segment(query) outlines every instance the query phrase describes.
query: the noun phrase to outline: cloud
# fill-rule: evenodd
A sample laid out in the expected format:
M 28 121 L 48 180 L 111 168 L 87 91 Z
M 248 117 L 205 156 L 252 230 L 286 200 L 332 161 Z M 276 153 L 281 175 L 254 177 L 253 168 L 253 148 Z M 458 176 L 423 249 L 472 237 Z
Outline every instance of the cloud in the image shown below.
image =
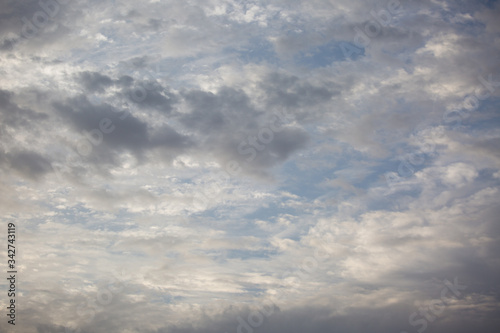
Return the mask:
M 36 153 L 30 152 L 17 152 L 13 153 L 0 153 L 0 163 L 5 167 L 14 170 L 24 176 L 32 179 L 36 179 L 50 171 L 51 171 L 49 160 L 40 155 Z
M 181 153 L 192 145 L 188 137 L 178 133 L 170 126 L 164 125 L 154 130 L 149 127 L 147 123 L 131 115 L 125 110 L 119 110 L 108 104 L 94 105 L 83 95 L 61 102 L 54 103 L 54 107 L 63 119 L 67 119 L 76 131 L 85 135 L 86 139 L 81 146 L 77 146 L 77 151 L 85 157 L 93 151 L 92 145 L 96 146 L 94 158 L 98 161 L 105 161 L 115 154 L 120 154 L 123 150 L 133 153 L 139 160 L 143 158 L 146 151 L 156 148 L 161 148 L 175 155 Z
M 104 92 L 107 88 L 113 84 L 113 80 L 107 76 L 96 72 L 85 71 L 79 74 L 79 79 L 86 90 L 90 92 Z
M 499 232 L 497 200 L 500 187 L 498 112 L 499 91 L 497 2 L 409 1 L 264 1 L 209 0 L 152 2 L 75 1 L 59 5 L 57 14 L 45 13 L 50 1 L 3 1 L 0 7 L 0 172 L 2 220 L 16 224 L 21 288 L 16 295 L 19 332 L 148 332 L 366 332 L 470 331 L 493 332 L 498 325 Z M 32 20 L 50 15 L 48 24 L 37 27 Z M 0 329 L 5 332 L 10 325 L 3 320 Z M 1 299 L 0 305 L 6 309 L 8 299 Z
M 36 112 L 32 110 L 19 107 L 12 99 L 13 93 L 5 90 L 0 90 L 0 102 L 2 105 L 1 110 L 0 108 L 3 132 L 10 128 L 25 128 L 35 122 L 42 121 L 48 118 L 48 115 L 42 112 Z

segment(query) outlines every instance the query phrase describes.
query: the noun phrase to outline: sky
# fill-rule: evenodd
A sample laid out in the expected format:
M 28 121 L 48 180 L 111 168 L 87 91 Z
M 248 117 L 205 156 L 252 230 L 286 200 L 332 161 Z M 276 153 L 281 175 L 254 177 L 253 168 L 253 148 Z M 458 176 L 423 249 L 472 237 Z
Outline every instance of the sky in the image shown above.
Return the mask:
M 0 201 L 2 260 L 0 332 L 41 333 L 293 333 L 360 332 L 427 333 L 497 332 L 500 322 L 500 19 L 500 5 L 497 1 L 407 0 L 164 0 L 136 1 L 0 0 Z M 15 297 L 8 296 L 8 225 L 15 224 Z M 9 322 L 9 304 L 15 298 L 15 325 Z

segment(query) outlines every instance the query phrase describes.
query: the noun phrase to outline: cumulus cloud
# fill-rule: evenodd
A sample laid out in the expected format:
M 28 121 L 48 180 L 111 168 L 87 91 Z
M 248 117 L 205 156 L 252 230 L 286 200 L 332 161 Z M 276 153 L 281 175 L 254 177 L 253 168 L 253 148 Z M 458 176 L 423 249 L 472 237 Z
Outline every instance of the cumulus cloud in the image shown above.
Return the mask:
M 20 332 L 187 332 L 388 332 L 469 332 L 497 332 L 499 309 L 498 287 L 500 238 L 497 203 L 500 185 L 498 100 L 500 95 L 498 2 L 492 1 L 464 2 L 444 1 L 264 1 L 214 0 L 137 2 L 132 1 L 2 1 L 0 12 L 0 173 L 2 220 L 16 224 L 17 269 L 16 326 Z M 0 331 L 12 328 L 4 314 Z M 0 302 L 5 310 L 11 300 L 4 295 Z

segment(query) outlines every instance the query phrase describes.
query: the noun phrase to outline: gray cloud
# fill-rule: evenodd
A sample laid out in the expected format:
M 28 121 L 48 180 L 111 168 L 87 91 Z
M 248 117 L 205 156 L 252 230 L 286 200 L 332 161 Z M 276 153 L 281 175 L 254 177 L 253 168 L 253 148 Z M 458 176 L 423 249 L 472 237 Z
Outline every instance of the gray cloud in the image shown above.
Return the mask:
M 32 110 L 24 108 L 19 107 L 16 103 L 11 100 L 13 95 L 11 92 L 4 90 L 0 90 L 0 116 L 2 132 L 8 127 L 16 129 L 26 128 L 34 123 L 48 119 L 49 117 L 46 113 L 40 112 L 36 112 Z
M 33 147 L 28 147 L 17 140 L 14 134 L 20 131 L 24 131 L 28 130 L 37 131 L 41 122 L 47 122 L 49 117 L 46 113 L 40 112 L 36 112 L 30 109 L 18 106 L 13 100 L 14 94 L 8 91 L 0 90 L 0 136 L 3 142 L 9 145 L 6 151 L 5 146 L 0 148 L 0 163 L 5 170 L 10 170 L 25 177 L 38 180 L 42 176 L 50 171 L 50 160 L 38 152 L 29 150 Z
M 164 125 L 153 130 L 148 124 L 131 114 L 126 110 L 119 110 L 108 104 L 94 105 L 88 101 L 86 97 L 82 95 L 81 96 L 69 99 L 63 102 L 55 102 L 54 107 L 62 118 L 68 121 L 77 132 L 84 134 L 96 146 L 94 158 L 109 162 L 109 157 L 124 151 L 132 152 L 139 160 L 143 159 L 146 151 L 156 148 L 164 149 L 175 156 L 192 146 L 191 140 L 186 136 L 178 133 L 170 126 Z
M 104 92 L 107 88 L 113 84 L 113 80 L 109 77 L 96 72 L 85 71 L 79 74 L 78 77 L 79 80 L 86 90 L 90 92 Z
M 136 82 L 135 86 L 124 91 L 124 95 L 129 96 L 131 102 L 136 104 L 141 107 L 147 107 L 163 113 L 170 113 L 173 109 L 173 105 L 177 104 L 177 98 L 175 94 L 169 91 L 169 89 L 165 88 L 154 82 L 141 81 L 143 82 Z
M 0 165 L 2 165 L 2 168 L 8 168 L 21 175 L 30 179 L 38 179 L 45 174 L 51 171 L 50 161 L 46 158 L 35 152 L 24 151 L 20 152 L 6 153 L 0 151 Z
M 498 198 L 500 183 L 498 100 L 500 93 L 498 66 L 498 2 L 402 1 L 400 9 L 381 20 L 393 2 L 369 0 L 301 1 L 178 0 L 142 3 L 127 1 L 72 1 L 28 38 L 22 36 L 24 21 L 44 9 L 38 0 L 0 2 L 0 172 L 2 220 L 18 223 L 22 293 L 17 297 L 19 332 L 61 332 L 78 327 L 84 332 L 185 332 L 418 332 L 425 321 L 425 332 L 497 332 L 500 305 L 498 280 L 500 241 Z M 468 287 L 446 303 L 445 309 L 431 320 L 422 313 L 439 297 L 445 284 L 456 279 Z M 271 316 L 264 316 L 262 324 L 238 328 L 240 320 L 260 320 L 253 308 L 269 295 L 281 295 Z M 113 292 L 109 304 L 100 297 L 118 271 L 123 278 L 123 289 Z M 368 42 L 351 58 L 344 56 L 339 45 L 355 45 L 365 32 Z M 462 111 L 460 127 L 447 123 L 442 115 L 457 108 Z M 234 161 L 244 172 L 229 175 L 224 170 Z M 379 23 L 379 33 L 365 31 L 366 25 Z M 482 96 L 472 112 L 470 101 L 473 96 Z M 1 320 L 0 331 L 7 331 L 10 325 Z M 0 298 L 0 304 L 5 310 L 8 299 Z M 415 312 L 420 324 L 410 323 Z M 387 173 L 397 178 L 388 182 Z
M 296 151 L 305 147 L 309 141 L 309 137 L 306 132 L 299 128 L 293 127 L 284 127 L 276 132 L 270 129 L 277 120 L 272 118 L 272 113 L 259 110 L 253 104 L 249 97 L 242 91 L 230 88 L 224 87 L 215 94 L 201 91 L 190 91 L 184 93 L 184 97 L 192 112 L 180 116 L 179 120 L 188 128 L 196 132 L 202 144 L 200 146 L 211 152 L 216 152 L 220 156 L 224 156 L 223 161 L 231 159 L 236 160 L 244 170 L 257 175 L 264 175 L 268 169 L 286 160 Z M 282 124 L 287 121 L 281 120 Z M 282 127 L 283 124 L 275 126 Z

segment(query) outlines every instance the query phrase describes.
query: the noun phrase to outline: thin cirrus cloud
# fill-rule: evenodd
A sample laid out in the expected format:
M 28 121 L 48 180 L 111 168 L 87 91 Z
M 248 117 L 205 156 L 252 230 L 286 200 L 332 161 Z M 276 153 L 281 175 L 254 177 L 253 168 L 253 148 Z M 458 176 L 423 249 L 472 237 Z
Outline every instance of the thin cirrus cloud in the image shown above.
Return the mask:
M 259 1 L 87 1 L 36 1 L 2 1 L 0 7 L 0 176 L 2 221 L 17 224 L 18 286 L 15 329 L 19 332 L 240 332 L 470 332 L 495 332 L 499 324 L 499 228 L 497 203 L 500 189 L 498 19 L 498 1 Z M 4 314 L 0 330 L 8 332 L 13 328 Z M 3 310 L 9 301 L 5 294 L 0 300 Z

